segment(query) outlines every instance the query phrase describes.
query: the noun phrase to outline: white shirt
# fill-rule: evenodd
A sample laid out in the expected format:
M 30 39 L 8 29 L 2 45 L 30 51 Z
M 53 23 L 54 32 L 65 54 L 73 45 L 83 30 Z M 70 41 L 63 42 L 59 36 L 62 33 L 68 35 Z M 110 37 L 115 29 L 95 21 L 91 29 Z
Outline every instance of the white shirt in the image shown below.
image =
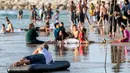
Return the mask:
M 43 48 L 39 53 L 44 55 L 46 60 L 46 64 L 48 64 L 53 60 L 52 57 L 51 53 L 47 50 Z

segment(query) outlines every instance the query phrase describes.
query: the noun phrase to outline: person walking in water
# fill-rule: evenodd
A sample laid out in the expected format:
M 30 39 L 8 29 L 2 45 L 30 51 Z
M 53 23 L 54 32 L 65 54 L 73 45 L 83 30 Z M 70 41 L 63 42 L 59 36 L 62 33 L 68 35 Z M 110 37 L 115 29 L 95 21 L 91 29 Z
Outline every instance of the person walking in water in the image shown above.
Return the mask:
M 31 18 L 30 18 L 32 22 L 32 23 L 36 23 L 37 17 L 39 17 L 37 14 L 36 8 L 34 4 L 31 9 Z
M 53 18 L 55 21 L 55 22 L 59 22 L 59 13 L 60 13 L 57 9 L 56 12 Z
M 96 24 L 100 19 L 100 4 L 97 0 L 97 4 L 95 6 L 95 12 L 96 20 Z
M 109 34 L 109 37 L 113 37 L 111 36 L 115 37 L 116 32 L 117 28 L 117 22 L 120 27 L 119 23 L 120 21 L 119 22 L 120 16 L 120 9 L 118 3 L 117 5 L 117 0 L 112 0 L 109 14 L 110 20 Z
M 18 14 L 17 19 L 22 19 L 23 17 L 23 10 L 21 10 L 23 9 L 19 10 Z
M 76 7 L 74 2 L 72 0 L 69 7 L 69 8 L 71 20 L 72 24 L 76 24 Z
M 101 27 L 100 27 L 101 29 L 100 30 L 101 30 L 101 35 L 103 35 L 104 34 L 105 21 L 108 21 L 108 14 L 107 14 L 107 8 L 105 7 L 105 2 L 104 1 L 102 1 L 102 5 L 100 6 L 100 20 L 99 20 L 98 25 L 100 25 L 100 23 L 101 23 Z M 102 23 L 101 22 L 102 22 Z
M 83 5 L 82 3 L 83 7 L 83 11 L 85 19 L 86 20 L 87 20 L 89 27 L 91 24 L 87 14 L 88 9 L 87 4 L 87 0 L 83 0 Z
M 39 8 L 39 13 L 40 19 L 44 21 L 45 17 L 45 8 L 44 3 L 40 9 Z
M 84 25 L 84 15 L 83 11 L 82 0 L 79 0 L 78 2 L 77 9 L 77 13 L 79 21 L 80 24 L 83 25 Z

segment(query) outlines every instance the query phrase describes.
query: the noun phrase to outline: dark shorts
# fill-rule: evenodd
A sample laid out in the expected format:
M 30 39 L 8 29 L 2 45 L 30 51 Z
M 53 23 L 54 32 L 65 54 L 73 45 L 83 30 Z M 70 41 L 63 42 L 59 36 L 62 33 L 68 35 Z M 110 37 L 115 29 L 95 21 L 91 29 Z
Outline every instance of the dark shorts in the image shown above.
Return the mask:
M 129 25 L 130 23 L 130 15 L 127 16 L 128 20 Z
M 32 55 L 24 57 L 25 59 L 30 60 L 30 64 L 46 64 L 46 60 L 43 54 L 34 54 L 36 55 Z
M 84 23 L 84 21 L 85 17 L 83 12 L 81 12 L 79 16 L 79 21 Z
M 24 14 L 20 13 L 18 14 L 21 16 Z
M 108 15 L 106 14 L 104 15 L 103 16 L 103 20 L 108 20 Z
M 96 15 L 96 20 L 99 21 L 100 19 L 100 12 L 99 11 L 95 13 Z
M 71 13 L 71 21 L 72 21 L 76 18 L 76 14 L 74 13 L 75 12 Z

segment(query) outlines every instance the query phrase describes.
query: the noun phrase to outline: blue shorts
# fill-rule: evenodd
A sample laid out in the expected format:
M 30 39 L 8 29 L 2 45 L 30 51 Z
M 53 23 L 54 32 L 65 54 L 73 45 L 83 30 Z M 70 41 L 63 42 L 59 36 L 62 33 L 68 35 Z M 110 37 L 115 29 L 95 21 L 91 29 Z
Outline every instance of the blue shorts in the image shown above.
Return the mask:
M 46 60 L 44 55 L 42 54 L 36 54 L 32 55 L 24 57 L 25 59 L 30 60 L 30 64 L 46 64 Z

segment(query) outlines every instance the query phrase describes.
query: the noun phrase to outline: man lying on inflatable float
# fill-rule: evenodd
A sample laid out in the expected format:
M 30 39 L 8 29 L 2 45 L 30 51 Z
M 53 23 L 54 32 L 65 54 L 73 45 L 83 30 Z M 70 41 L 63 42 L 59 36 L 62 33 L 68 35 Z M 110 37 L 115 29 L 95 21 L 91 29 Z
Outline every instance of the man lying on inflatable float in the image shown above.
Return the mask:
M 51 53 L 48 51 L 49 47 L 45 42 L 44 44 L 43 44 L 33 52 L 33 54 L 29 56 L 27 56 L 23 58 L 19 61 L 15 63 L 8 68 L 8 73 L 29 73 L 40 72 L 51 71 L 64 70 L 70 67 L 70 63 L 67 61 L 53 61 Z

